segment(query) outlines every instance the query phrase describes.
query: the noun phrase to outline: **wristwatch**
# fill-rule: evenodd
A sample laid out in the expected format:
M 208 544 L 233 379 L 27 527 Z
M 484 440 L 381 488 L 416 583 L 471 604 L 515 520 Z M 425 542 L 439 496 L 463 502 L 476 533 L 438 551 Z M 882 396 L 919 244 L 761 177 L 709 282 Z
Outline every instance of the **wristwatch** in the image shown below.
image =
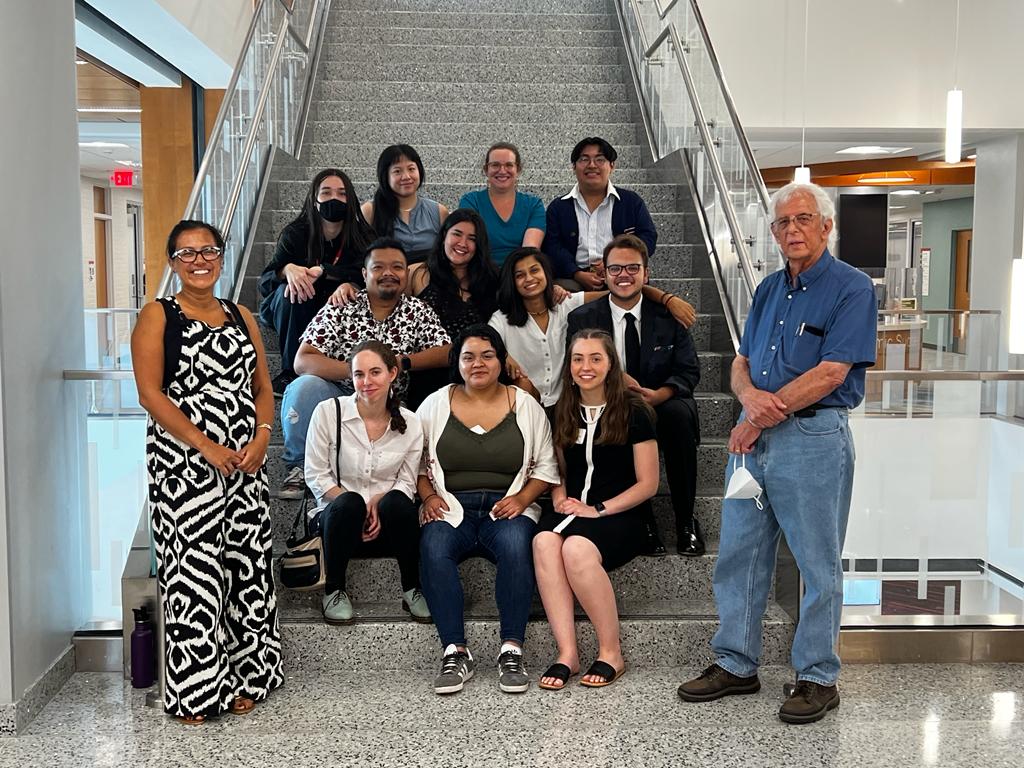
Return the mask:
M 604 502 L 597 502 L 595 505 L 595 509 L 599 517 L 603 517 L 606 512 L 606 508 Z
M 407 356 L 401 356 L 401 367 L 403 372 L 407 372 L 411 370 L 412 366 L 411 359 Z

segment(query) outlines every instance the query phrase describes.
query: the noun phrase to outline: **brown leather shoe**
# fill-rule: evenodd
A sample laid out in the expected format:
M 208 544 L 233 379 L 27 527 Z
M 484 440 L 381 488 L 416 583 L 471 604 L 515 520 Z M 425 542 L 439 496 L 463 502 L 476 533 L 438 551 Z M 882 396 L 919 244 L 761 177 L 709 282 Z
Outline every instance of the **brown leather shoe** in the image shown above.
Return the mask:
M 744 677 L 735 676 L 716 664 L 712 664 L 698 677 L 684 683 L 678 687 L 677 692 L 681 699 L 690 702 L 708 702 L 730 695 L 743 695 L 756 693 L 760 690 L 761 686 L 758 676 Z
M 837 686 L 824 686 L 811 681 L 799 680 L 793 692 L 782 705 L 778 714 L 780 719 L 784 722 L 792 724 L 803 724 L 815 722 L 822 719 L 827 712 L 839 706 L 840 700 Z

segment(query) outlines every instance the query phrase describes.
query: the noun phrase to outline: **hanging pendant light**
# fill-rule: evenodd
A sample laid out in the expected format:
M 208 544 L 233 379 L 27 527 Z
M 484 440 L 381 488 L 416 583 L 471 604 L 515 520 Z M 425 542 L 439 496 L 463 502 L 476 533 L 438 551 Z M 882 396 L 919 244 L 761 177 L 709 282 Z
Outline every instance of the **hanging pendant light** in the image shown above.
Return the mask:
M 946 111 L 946 126 L 944 159 L 946 163 L 959 163 L 961 159 L 963 115 L 963 92 L 957 86 L 957 74 L 959 34 L 959 19 L 960 1 L 956 0 L 956 11 L 953 62 L 954 68 L 953 88 L 947 92 Z

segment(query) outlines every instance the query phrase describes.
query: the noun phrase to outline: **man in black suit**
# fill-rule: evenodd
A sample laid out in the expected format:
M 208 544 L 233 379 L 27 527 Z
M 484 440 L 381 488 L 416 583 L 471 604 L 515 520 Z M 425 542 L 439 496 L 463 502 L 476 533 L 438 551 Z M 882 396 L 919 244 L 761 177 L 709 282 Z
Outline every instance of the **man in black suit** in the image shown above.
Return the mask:
M 699 364 L 692 339 L 684 326 L 672 318 L 665 306 L 643 299 L 641 290 L 648 279 L 648 254 L 646 244 L 634 235 L 622 234 L 612 240 L 603 251 L 605 283 L 610 292 L 608 298 L 586 304 L 571 312 L 568 319 L 568 338 L 582 328 L 596 328 L 608 331 L 612 336 L 627 376 L 627 384 L 650 404 L 656 412 L 658 443 L 664 457 L 676 523 L 679 554 L 691 556 L 703 555 L 705 548 L 693 511 L 696 493 L 696 472 L 699 425 L 697 407 L 693 395 L 700 378 Z M 651 554 L 665 554 L 652 519 L 648 524 Z M 666 293 L 665 303 L 679 297 Z

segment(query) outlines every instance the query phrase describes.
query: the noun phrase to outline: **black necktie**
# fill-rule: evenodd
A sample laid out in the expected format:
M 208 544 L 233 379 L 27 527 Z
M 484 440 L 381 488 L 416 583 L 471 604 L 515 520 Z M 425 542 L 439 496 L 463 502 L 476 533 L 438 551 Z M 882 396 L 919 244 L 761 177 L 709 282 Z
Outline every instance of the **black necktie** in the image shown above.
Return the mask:
M 641 351 L 639 335 L 636 325 L 636 317 L 631 313 L 626 313 L 625 318 L 627 323 L 624 336 L 625 362 L 626 372 L 635 378 L 639 375 L 641 360 Z

